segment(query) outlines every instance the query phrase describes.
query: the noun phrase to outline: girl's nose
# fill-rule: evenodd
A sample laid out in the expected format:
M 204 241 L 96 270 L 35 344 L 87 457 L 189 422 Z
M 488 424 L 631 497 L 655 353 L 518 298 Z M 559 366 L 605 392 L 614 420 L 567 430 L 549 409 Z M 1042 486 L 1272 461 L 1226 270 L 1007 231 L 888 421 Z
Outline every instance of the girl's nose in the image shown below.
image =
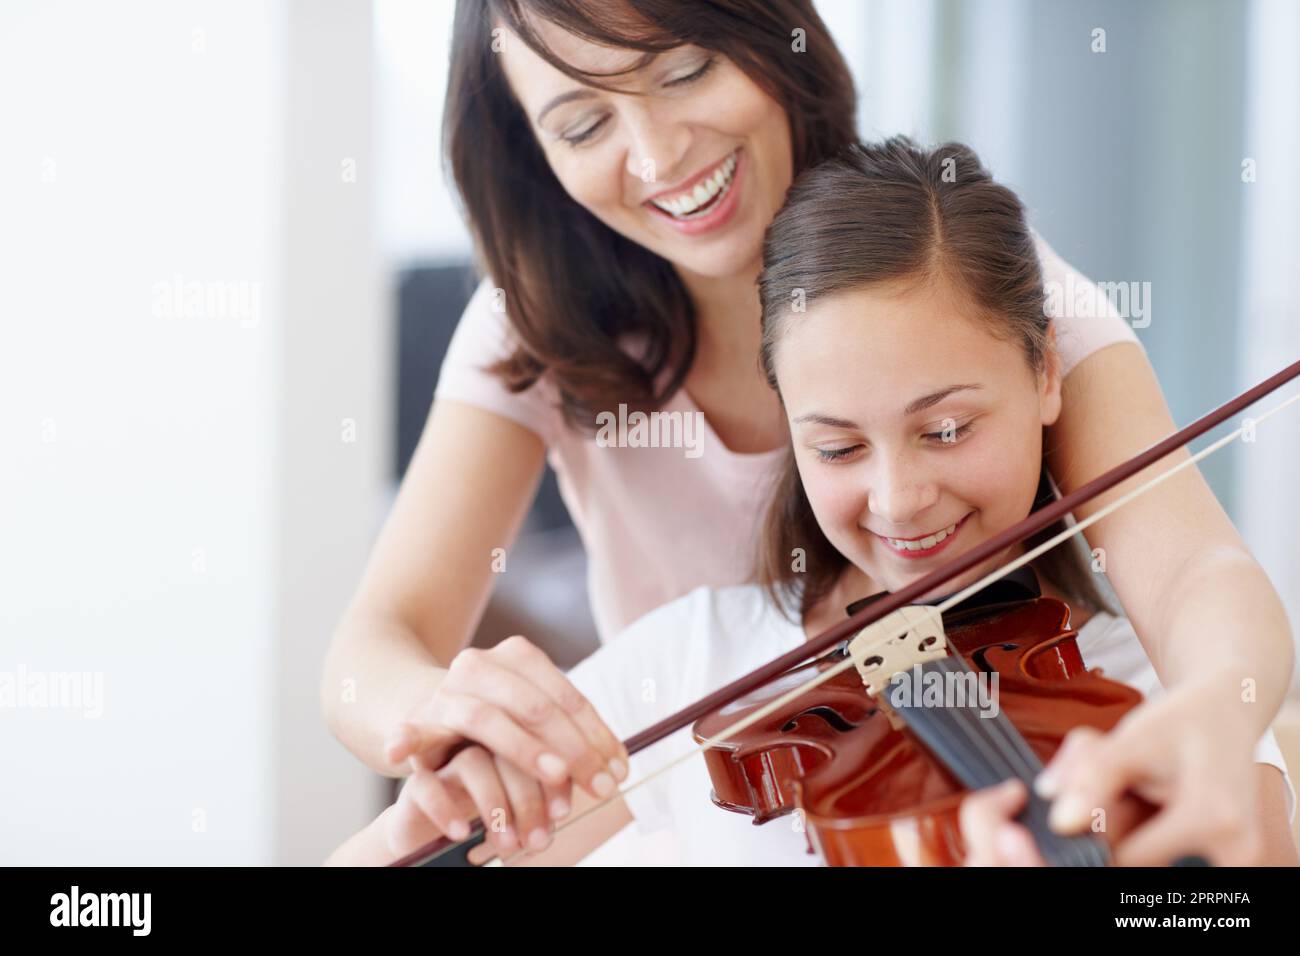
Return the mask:
M 938 499 L 937 487 L 903 462 L 897 461 L 878 470 L 868 492 L 868 506 L 870 511 L 889 524 L 891 530 L 897 531 L 912 530 L 922 531 L 928 529 L 910 529 L 909 525 Z

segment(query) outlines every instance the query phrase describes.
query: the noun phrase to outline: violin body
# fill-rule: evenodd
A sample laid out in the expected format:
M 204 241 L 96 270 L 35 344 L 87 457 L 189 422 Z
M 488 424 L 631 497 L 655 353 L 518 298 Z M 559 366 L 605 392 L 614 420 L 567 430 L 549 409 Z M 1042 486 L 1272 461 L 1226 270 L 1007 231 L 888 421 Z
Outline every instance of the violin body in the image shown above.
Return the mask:
M 905 727 L 898 727 L 867 692 L 857 671 L 850 668 L 728 740 L 704 751 L 713 787 L 713 800 L 720 808 L 752 815 L 756 824 L 798 810 L 811 846 L 832 866 L 961 865 L 964 854 L 957 811 L 967 788 Z M 952 654 L 961 654 L 1038 758 L 1045 765 L 1071 728 L 1087 725 L 1106 732 L 1143 699 L 1139 692 L 1085 667 L 1071 628 L 1069 606 L 1051 597 L 1025 601 L 946 616 L 943 628 Z M 696 742 L 706 741 L 748 714 L 844 658 L 834 651 L 789 671 L 750 694 L 698 720 L 694 729 Z M 1146 817 L 1149 807 L 1132 815 Z

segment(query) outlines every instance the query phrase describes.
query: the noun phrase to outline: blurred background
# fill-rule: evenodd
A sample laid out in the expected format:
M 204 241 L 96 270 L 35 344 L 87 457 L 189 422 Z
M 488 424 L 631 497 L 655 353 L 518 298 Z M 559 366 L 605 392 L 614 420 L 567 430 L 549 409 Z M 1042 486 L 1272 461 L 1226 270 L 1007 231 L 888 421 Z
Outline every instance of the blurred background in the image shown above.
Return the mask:
M 451 0 L 132 0 L 120 3 L 7 0 L 0 20 L 0 618 L 0 732 L 0 864 L 314 864 L 386 805 L 392 785 L 368 771 L 327 734 L 317 704 L 321 661 L 424 422 L 444 349 L 473 284 L 469 241 L 441 168 L 439 134 L 452 8 Z M 1300 5 L 1288 0 L 822 0 L 816 4 L 856 73 L 863 138 L 905 132 L 925 141 L 963 139 L 1028 202 L 1036 229 L 1086 276 L 1142 293 L 1130 316 L 1182 423 L 1300 356 Z M 542 492 L 477 638 L 485 644 L 522 630 L 570 665 L 594 646 L 580 546 L 550 481 Z M 1300 416 L 1293 410 L 1206 464 L 1208 478 L 1300 623 Z M 1298 768 L 1297 719 L 1277 727 Z M 20 691 L 37 685 L 62 688 L 57 702 Z

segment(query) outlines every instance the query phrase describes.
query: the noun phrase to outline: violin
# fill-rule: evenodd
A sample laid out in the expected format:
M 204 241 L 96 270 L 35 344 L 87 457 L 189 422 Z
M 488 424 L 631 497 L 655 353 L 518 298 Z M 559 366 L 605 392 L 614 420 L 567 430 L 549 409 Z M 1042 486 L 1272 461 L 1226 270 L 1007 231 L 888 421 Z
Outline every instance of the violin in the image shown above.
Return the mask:
M 1030 804 L 1020 816 L 1049 864 L 1096 867 L 1109 861 L 1108 845 L 1096 836 L 1064 837 L 1046 827 L 1048 803 L 1032 792 L 1032 781 L 1072 728 L 1087 725 L 1106 732 L 1143 699 L 1139 691 L 1085 669 L 1070 623 L 1070 609 L 1062 601 L 1041 596 L 1033 572 L 1024 568 L 942 616 L 912 615 L 922 626 L 913 626 L 895 642 L 927 659 L 915 664 L 913 654 L 883 655 L 864 641 L 858 650 L 848 641 L 696 721 L 692 735 L 700 744 L 856 652 L 867 666 L 843 670 L 811 691 L 773 709 L 742 732 L 703 751 L 717 807 L 751 815 L 757 825 L 796 812 L 813 851 L 832 866 L 961 865 L 964 855 L 957 810 L 965 793 L 1017 776 L 1030 788 Z M 1152 815 L 1154 808 L 1134 797 L 1124 819 L 1135 822 Z M 896 661 L 882 694 L 867 692 L 891 655 Z M 942 632 L 948 650 L 935 652 Z
M 626 740 L 631 755 L 692 724 L 709 762 L 716 804 L 765 820 L 792 810 L 804 814 L 809 839 L 831 863 L 957 863 L 962 853 L 954 815 L 963 792 L 1017 777 L 1030 782 L 1072 725 L 1108 729 L 1141 700 L 1137 692 L 1084 669 L 1064 603 L 1047 598 L 963 603 L 1151 488 L 1244 434 L 1246 424 L 935 606 L 912 604 L 981 564 L 1049 528 L 1076 509 L 1191 442 L 1300 375 L 1299 360 L 1155 444 L 898 591 L 882 595 L 821 634 Z M 963 707 L 930 707 L 886 693 L 897 674 L 924 680 L 927 674 L 949 679 L 998 675 L 1000 714 L 986 719 Z M 1047 862 L 1058 865 L 1105 865 L 1108 855 L 1104 842 L 1092 835 L 1064 837 L 1048 830 L 1045 803 L 1032 791 L 1020 819 L 1032 832 Z M 395 861 L 391 866 L 464 866 L 487 833 L 477 820 L 468 838 L 458 842 L 441 837 Z M 1300 399 L 1297 394 L 1247 424 L 1251 427 Z M 603 802 L 557 827 L 562 831 L 601 807 Z M 1129 807 L 1122 810 L 1150 813 L 1153 808 Z

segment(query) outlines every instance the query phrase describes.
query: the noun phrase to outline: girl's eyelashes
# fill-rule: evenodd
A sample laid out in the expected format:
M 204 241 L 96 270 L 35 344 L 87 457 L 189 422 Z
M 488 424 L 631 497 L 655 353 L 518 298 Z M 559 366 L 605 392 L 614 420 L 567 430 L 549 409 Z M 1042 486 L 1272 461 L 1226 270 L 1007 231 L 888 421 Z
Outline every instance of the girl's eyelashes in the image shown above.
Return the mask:
M 973 428 L 973 422 L 967 422 L 953 428 L 935 432 L 922 433 L 922 437 L 930 443 L 942 445 L 950 445 L 958 442 L 969 434 Z M 819 460 L 825 462 L 841 462 L 846 460 L 857 452 L 865 447 L 862 443 L 840 448 L 812 448 Z
M 589 140 L 605 125 L 609 118 L 607 113 L 597 121 L 585 126 L 575 133 L 561 135 L 560 139 L 573 148 Z M 665 82 L 664 87 L 676 87 L 689 84 L 698 81 L 710 72 L 716 62 L 716 56 L 710 55 L 703 64 L 688 74 Z
M 843 448 L 832 449 L 816 448 L 814 449 L 820 461 L 829 462 L 842 461 L 862 447 L 861 445 L 854 445 Z
M 947 445 L 955 443 L 970 433 L 973 423 L 968 422 L 956 427 L 936 432 L 925 433 L 923 437 L 934 442 Z

